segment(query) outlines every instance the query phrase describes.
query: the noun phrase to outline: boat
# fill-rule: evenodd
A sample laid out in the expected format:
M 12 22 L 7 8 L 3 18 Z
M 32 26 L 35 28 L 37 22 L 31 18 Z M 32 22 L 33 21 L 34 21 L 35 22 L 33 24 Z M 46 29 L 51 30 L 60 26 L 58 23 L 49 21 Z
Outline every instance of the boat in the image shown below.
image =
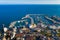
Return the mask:
M 11 39 L 14 39 L 15 40 L 15 37 L 17 40 L 23 40 L 26 39 L 26 40 L 37 40 L 37 39 L 44 39 L 46 37 L 47 39 L 50 40 L 50 37 L 52 37 L 53 34 L 52 34 L 52 32 L 51 32 L 52 30 L 59 30 L 60 29 L 60 26 L 59 25 L 58 26 L 54 24 L 60 24 L 60 22 L 57 22 L 56 20 L 52 19 L 51 17 L 45 16 L 44 15 L 40 15 L 40 14 L 29 14 L 23 17 L 21 20 L 18 20 L 18 21 L 14 21 L 10 23 L 9 28 L 7 28 L 5 27 L 5 28 L 3 27 L 4 28 L 4 38 L 3 39 L 5 39 L 6 34 L 5 33 L 12 33 Z M 45 20 L 44 21 L 42 19 L 41 20 L 38 18 L 39 21 L 41 22 L 37 22 L 36 24 L 33 18 L 31 17 L 31 15 L 36 16 L 37 15 L 37 16 L 42 16 L 48 20 L 50 20 L 48 22 L 50 21 L 53 22 L 51 25 L 47 23 L 47 24 L 44 22 Z M 18 29 L 17 26 L 19 26 L 20 27 L 21 24 L 21 21 L 23 23 L 25 22 L 25 24 L 24 25 L 22 25 L 22 28 L 20 28 Z M 30 22 L 32 23 L 28 23 L 28 21 L 26 22 L 26 20 L 24 20 L 29 18 L 31 20 Z M 60 37 L 60 35 L 59 32 L 57 31 L 57 34 L 56 34 L 58 37 Z M 20 23 L 20 25 L 18 25 L 16 26 L 16 23 L 18 23 L 19 24 Z M 13 30 L 9 30 L 9 28 L 12 28 Z M 16 32 L 19 30 L 19 33 Z M 27 27 L 27 24 L 29 27 Z M 40 36 L 41 38 L 38 38 Z M 48 27 L 50 27 L 48 28 Z M 51 28 L 49 29 L 49 28 Z M 53 29 L 51 30 L 51 29 Z M 42 38 L 42 37 L 44 37 Z M 36 20 L 37 21 L 37 20 Z M 4 26 L 4 25 L 3 25 Z M 47 28 L 47 29 L 46 28 Z

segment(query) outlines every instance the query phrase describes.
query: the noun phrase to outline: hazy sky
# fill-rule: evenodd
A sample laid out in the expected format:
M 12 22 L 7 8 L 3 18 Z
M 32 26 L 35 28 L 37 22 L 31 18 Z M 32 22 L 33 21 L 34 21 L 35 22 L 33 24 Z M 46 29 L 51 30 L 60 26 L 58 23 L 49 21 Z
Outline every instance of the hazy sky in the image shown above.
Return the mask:
M 60 4 L 60 0 L 0 0 L 0 4 L 48 4 L 46 3 L 51 4 Z

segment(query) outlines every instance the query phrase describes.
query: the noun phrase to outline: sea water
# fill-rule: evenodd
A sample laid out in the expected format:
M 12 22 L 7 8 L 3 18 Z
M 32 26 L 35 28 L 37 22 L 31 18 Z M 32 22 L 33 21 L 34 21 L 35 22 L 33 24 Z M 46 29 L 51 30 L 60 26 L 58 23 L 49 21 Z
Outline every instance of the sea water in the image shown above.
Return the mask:
M 60 5 L 50 4 L 45 4 L 47 5 L 43 4 L 35 4 L 37 5 L 33 4 L 19 4 L 17 5 L 14 4 L 10 5 L 0 5 L 0 27 L 2 27 L 2 24 L 6 24 L 4 25 L 8 27 L 10 23 L 14 21 L 19 20 L 27 14 L 43 14 L 51 16 L 54 15 L 60 16 Z

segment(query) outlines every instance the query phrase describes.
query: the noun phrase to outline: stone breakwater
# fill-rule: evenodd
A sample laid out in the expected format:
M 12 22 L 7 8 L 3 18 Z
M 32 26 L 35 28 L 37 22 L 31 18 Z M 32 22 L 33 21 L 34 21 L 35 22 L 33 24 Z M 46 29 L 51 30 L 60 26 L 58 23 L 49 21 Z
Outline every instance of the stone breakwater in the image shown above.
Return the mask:
M 21 20 L 11 22 L 9 26 L 9 28 L 5 27 L 4 23 L 3 25 L 3 29 L 4 31 L 3 35 L 4 34 L 2 39 L 5 40 L 3 39 L 10 40 L 29 40 L 27 39 L 32 40 L 60 40 L 60 21 L 59 23 L 60 19 L 58 16 L 47 16 L 43 14 L 27 14 L 27 15 L 21 18 Z

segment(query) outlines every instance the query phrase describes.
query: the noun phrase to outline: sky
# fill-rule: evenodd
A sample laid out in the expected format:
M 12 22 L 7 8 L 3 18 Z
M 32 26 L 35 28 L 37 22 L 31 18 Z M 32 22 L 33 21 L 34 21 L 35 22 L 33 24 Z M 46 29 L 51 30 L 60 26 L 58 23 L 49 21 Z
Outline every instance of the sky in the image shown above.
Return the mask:
M 0 0 L 0 4 L 60 4 L 60 0 Z

